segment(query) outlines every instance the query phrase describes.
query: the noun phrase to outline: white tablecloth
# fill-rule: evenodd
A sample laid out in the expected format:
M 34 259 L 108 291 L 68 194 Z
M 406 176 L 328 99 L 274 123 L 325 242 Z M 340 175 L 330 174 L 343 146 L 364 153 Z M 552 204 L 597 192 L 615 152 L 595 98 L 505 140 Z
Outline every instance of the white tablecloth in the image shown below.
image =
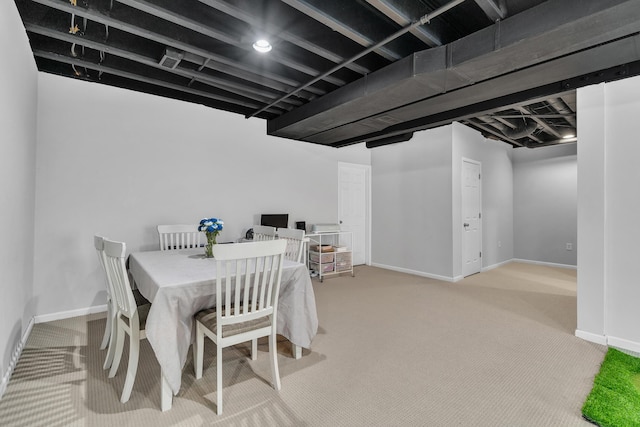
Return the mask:
M 181 385 L 182 370 L 185 364 L 189 346 L 193 339 L 193 315 L 202 309 L 215 306 L 215 298 L 216 260 L 203 258 L 203 249 L 188 249 L 186 250 L 156 251 L 131 253 L 129 260 L 129 268 L 139 290 L 152 304 L 146 324 L 147 338 L 154 351 L 163 373 L 174 395 L 178 393 Z M 277 332 L 299 347 L 309 348 L 312 340 L 316 334 L 318 325 L 314 293 L 308 271 L 304 265 L 285 260 L 278 302 Z

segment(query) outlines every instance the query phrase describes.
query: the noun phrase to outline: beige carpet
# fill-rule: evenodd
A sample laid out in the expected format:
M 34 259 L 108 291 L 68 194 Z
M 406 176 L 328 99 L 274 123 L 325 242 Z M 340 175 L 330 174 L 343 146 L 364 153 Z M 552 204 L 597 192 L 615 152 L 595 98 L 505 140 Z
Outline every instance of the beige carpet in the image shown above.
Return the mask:
M 311 348 L 300 360 L 291 359 L 288 341 L 282 339 L 278 345 L 282 390 L 278 393 L 269 386 L 270 375 L 266 342 L 261 342 L 259 360 L 249 361 L 247 347 L 224 349 L 224 414 L 218 416 L 213 412 L 215 370 L 213 344 L 207 341 L 204 378 L 195 382 L 190 355 L 183 374 L 183 384 L 170 412 L 159 411 L 159 368 L 149 344 L 142 344 L 140 365 L 130 402 L 120 404 L 126 360 L 115 379 L 109 379 L 101 367 L 105 353 L 98 349 L 105 323 L 104 314 L 35 325 L 0 405 L 0 426 L 414 426 L 590 426 L 579 414 L 607 348 L 576 338 L 576 272 L 572 270 L 512 263 L 453 284 L 365 266 L 357 267 L 355 279 L 349 276 L 326 278 L 323 284 L 314 280 L 320 328 Z

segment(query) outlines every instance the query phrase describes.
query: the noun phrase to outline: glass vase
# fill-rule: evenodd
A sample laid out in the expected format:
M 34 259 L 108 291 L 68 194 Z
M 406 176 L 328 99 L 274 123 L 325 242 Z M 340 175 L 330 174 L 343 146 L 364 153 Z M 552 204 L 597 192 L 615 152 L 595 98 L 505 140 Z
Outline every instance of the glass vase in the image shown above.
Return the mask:
M 207 242 L 206 246 L 205 247 L 205 257 L 208 258 L 213 258 L 213 247 L 216 243 L 217 232 L 206 232 Z

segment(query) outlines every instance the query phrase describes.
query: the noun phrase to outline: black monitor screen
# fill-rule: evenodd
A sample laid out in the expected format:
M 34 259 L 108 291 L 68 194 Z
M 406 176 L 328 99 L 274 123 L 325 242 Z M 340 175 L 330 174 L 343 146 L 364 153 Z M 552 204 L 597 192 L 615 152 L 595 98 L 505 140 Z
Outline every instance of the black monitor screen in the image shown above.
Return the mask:
M 261 214 L 261 225 L 265 226 L 269 226 L 277 228 L 288 228 L 288 214 Z

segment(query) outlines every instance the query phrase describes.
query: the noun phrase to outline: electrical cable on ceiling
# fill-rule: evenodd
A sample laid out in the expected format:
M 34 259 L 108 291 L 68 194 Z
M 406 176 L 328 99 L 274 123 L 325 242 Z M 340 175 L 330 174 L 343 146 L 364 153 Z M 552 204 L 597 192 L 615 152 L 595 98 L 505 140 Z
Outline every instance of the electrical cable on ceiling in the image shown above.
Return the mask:
M 69 33 L 74 34 L 79 30 L 77 26 L 76 24 L 75 26 L 75 14 L 71 13 L 71 21 L 70 26 Z M 77 53 L 75 51 L 76 42 L 71 45 L 71 52 L 72 56 L 77 57 Z M 74 67 L 74 71 L 76 71 L 75 69 Z
M 71 16 L 71 25 L 68 33 L 75 34 L 79 31 L 79 28 L 77 24 L 75 24 L 75 14 L 72 13 Z

